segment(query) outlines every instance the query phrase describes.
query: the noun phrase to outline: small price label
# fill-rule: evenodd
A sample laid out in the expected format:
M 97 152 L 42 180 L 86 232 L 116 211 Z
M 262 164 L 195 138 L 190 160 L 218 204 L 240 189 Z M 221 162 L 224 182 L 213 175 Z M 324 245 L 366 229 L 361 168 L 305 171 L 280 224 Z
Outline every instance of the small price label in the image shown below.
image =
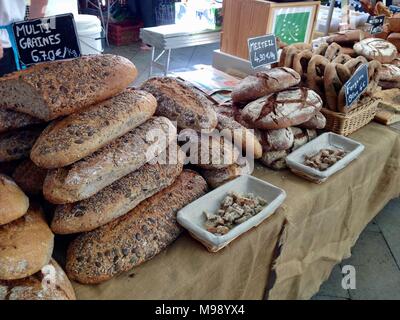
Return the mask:
M 379 33 L 383 31 L 383 27 L 385 16 L 369 16 L 367 22 L 368 23 L 372 25 L 372 29 L 371 29 L 370 33 L 373 34 Z
M 345 92 L 346 106 L 349 107 L 357 100 L 367 87 L 369 82 L 368 71 L 368 64 L 363 64 L 358 68 L 350 79 L 344 84 Z
M 259 37 L 249 38 L 248 43 L 249 55 L 252 68 L 256 68 L 262 66 L 274 63 L 278 61 L 276 38 L 274 34 L 264 35 Z

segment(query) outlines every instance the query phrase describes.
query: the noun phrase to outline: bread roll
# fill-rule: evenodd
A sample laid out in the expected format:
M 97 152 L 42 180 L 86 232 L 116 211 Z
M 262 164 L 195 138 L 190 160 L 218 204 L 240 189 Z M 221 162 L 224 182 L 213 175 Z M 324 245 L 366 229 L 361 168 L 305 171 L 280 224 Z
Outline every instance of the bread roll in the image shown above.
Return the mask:
M 300 75 L 292 69 L 284 67 L 280 67 L 274 68 L 262 72 L 258 72 L 255 76 L 251 75 L 240 81 L 238 85 L 233 88 L 232 95 L 232 100 L 235 102 L 246 102 L 251 101 L 271 93 L 277 92 L 283 90 L 300 83 L 301 79 Z
M 307 88 L 292 88 L 280 92 L 263 97 L 246 105 L 246 106 L 242 111 L 242 118 L 254 128 L 265 129 L 280 129 L 301 124 L 311 119 L 314 114 L 322 108 L 323 101 L 318 94 L 312 90 Z
M 169 144 L 176 139 L 176 129 L 169 119 L 162 117 L 155 117 L 89 156 L 67 167 L 51 170 L 48 173 L 44 182 L 43 193 L 46 199 L 51 202 L 57 204 L 62 204 L 76 202 L 90 197 L 109 185 L 131 172 L 136 170 L 166 149 Z
M 30 152 L 36 140 L 39 136 L 43 129 L 40 127 L 34 127 L 30 128 L 25 128 L 0 134 L 0 162 L 4 162 L 22 159 L 29 157 Z
M 185 156 L 180 149 L 175 149 L 179 152 L 175 155 L 173 149 L 168 149 L 165 153 L 171 151 L 171 155 L 167 160 L 168 164 L 146 164 L 137 170 L 129 174 L 105 188 L 98 193 L 88 199 L 71 204 L 57 206 L 51 225 L 53 232 L 60 234 L 66 234 L 91 231 L 125 214 L 146 199 L 172 184 L 182 171 Z M 163 159 L 164 155 L 159 158 Z
M 30 125 L 37 124 L 41 122 L 42 121 L 29 115 L 14 111 L 5 109 L 0 107 L 0 133 L 17 129 L 25 127 Z
M 24 192 L 31 195 L 42 195 L 43 185 L 44 181 L 47 174 L 47 170 L 39 167 L 34 164 L 30 159 L 26 159 L 20 164 L 16 168 L 12 176 L 15 181 Z
M 8 177 L 4 175 L 0 174 L 0 226 L 11 222 L 23 216 L 27 212 L 29 205 L 29 199 L 13 180 Z
M 31 276 L 22 279 L 5 281 L 0 279 L 0 300 L 76 300 L 75 292 L 70 281 L 62 269 L 53 258 L 49 263 L 43 267 L 40 271 Z
M 177 211 L 206 193 L 207 189 L 207 184 L 201 176 L 191 171 L 185 170 L 172 185 L 141 203 L 134 209 L 127 214 L 108 224 L 88 233 L 81 235 L 72 242 L 68 249 L 66 270 L 70 278 L 84 284 L 93 284 L 105 281 L 116 275 L 129 270 L 152 258 L 163 250 L 179 236 L 181 229 L 176 220 Z
M 127 86 L 133 82 L 137 75 L 137 69 L 127 58 L 106 54 L 86 56 L 71 60 L 44 63 L 38 64 L 25 70 L 16 72 L 0 78 L 0 105 L 7 106 L 7 108 L 22 112 L 46 121 L 52 120 L 58 117 L 70 114 L 85 107 L 105 100 L 123 91 Z
M 32 203 L 26 214 L 22 217 L 12 222 L 0 227 L 0 280 L 10 280 L 21 279 L 30 276 L 39 271 L 45 265 L 49 263 L 53 251 L 54 237 L 44 218 L 41 208 L 35 204 Z
M 140 88 L 151 93 L 156 97 L 158 103 L 156 115 L 166 117 L 173 121 L 176 121 L 179 128 L 190 128 L 199 131 L 203 131 L 210 132 L 217 126 L 217 116 L 213 108 L 213 104 L 202 92 L 195 88 L 187 82 L 171 77 L 155 77 L 144 82 Z
M 31 158 L 34 163 L 40 167 L 51 169 L 67 166 L 87 156 L 140 125 L 149 119 L 155 112 L 157 105 L 155 98 L 150 94 L 144 91 L 126 90 L 116 96 L 96 105 L 91 106 L 69 116 L 59 121 L 56 121 L 49 125 L 40 136 L 33 147 L 31 153 Z

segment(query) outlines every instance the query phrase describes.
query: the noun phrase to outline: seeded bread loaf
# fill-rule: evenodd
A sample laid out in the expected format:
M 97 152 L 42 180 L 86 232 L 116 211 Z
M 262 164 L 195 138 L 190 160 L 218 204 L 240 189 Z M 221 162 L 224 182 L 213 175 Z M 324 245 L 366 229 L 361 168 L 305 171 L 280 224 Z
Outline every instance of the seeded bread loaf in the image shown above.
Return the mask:
M 98 193 L 88 199 L 71 204 L 57 206 L 51 225 L 51 229 L 58 234 L 67 234 L 91 231 L 125 214 L 134 208 L 141 202 L 146 199 L 172 184 L 182 171 L 185 156 L 180 149 L 174 148 L 179 152 L 175 155 L 173 149 L 168 149 L 164 154 L 171 150 L 171 155 L 167 158 L 168 164 L 146 164 L 137 170 L 129 174 L 105 188 Z M 165 157 L 162 153 L 160 160 Z
M 307 88 L 302 87 L 300 88 L 292 88 L 266 96 L 249 103 L 241 112 L 243 119 L 254 128 L 265 129 L 280 129 L 298 125 L 311 119 L 315 113 L 321 109 L 323 104 L 322 100 L 318 94 L 312 90 Z
M 59 121 L 55 121 L 46 128 L 37 140 L 31 151 L 31 158 L 34 163 L 40 167 L 51 169 L 67 166 L 91 154 L 102 147 L 148 120 L 155 112 L 157 105 L 155 98 L 147 92 L 128 89 L 118 95 L 96 105 L 93 105 L 69 116 Z
M 54 241 L 54 236 L 47 224 L 41 209 L 35 204 L 32 203 L 26 214 L 20 218 L 0 227 L 0 280 L 11 280 L 25 278 L 41 270 L 41 268 L 49 262 L 52 254 Z
M 29 205 L 29 199 L 24 193 L 12 179 L 4 175 L 0 174 L 0 226 L 11 222 L 23 216 L 27 212 Z M 0 246 L 1 249 L 1 243 Z
M 93 284 L 105 281 L 116 275 L 129 270 L 154 257 L 174 241 L 181 234 L 181 229 L 176 220 L 177 211 L 206 193 L 207 185 L 203 178 L 192 171 L 184 170 L 172 185 L 139 204 L 135 209 L 114 221 L 91 232 L 78 236 L 70 245 L 67 252 L 67 261 L 66 268 L 68 276 L 72 279 L 85 284 Z
M 43 193 L 46 199 L 51 202 L 57 204 L 62 204 L 76 202 L 90 197 L 115 181 L 136 170 L 166 149 L 171 142 L 176 139 L 176 129 L 169 119 L 162 117 L 154 117 L 148 121 L 89 156 L 67 167 L 55 169 L 49 171 L 44 182 Z
M 246 102 L 251 101 L 271 93 L 277 92 L 299 84 L 301 78 L 299 74 L 292 69 L 285 67 L 276 67 L 262 72 L 258 72 L 255 76 L 251 75 L 243 79 L 233 90 L 231 95 L 234 102 Z
M 0 106 L 27 114 L 48 121 L 64 115 L 70 114 L 85 107 L 105 100 L 123 91 L 127 86 L 133 82 L 137 75 L 136 67 L 127 59 L 119 56 L 105 54 L 107 55 L 94 55 L 81 57 L 76 59 L 38 64 L 25 70 L 16 72 L 4 77 L 0 78 Z
M 1 133 L 21 128 L 31 125 L 40 123 L 42 121 L 29 115 L 14 111 L 1 108 L 0 109 L 0 133 Z
M 42 194 L 44 180 L 47 174 L 47 170 L 39 167 L 34 164 L 30 159 L 26 159 L 19 164 L 16 168 L 12 176 L 15 181 L 23 191 L 30 195 L 38 195 Z
M 172 121 L 176 121 L 178 128 L 190 128 L 199 131 L 205 131 L 210 132 L 217 126 L 217 116 L 213 108 L 213 103 L 201 92 L 187 82 L 171 77 L 155 77 L 146 81 L 142 84 L 141 89 L 149 92 L 155 96 L 158 104 L 157 108 L 156 115 L 167 117 Z
M 43 267 L 40 271 L 28 277 L 22 279 L 5 281 L 0 279 L 0 300 L 76 300 L 75 292 L 70 281 L 62 269 L 53 258 L 49 263 Z
M 25 128 L 0 134 L 0 162 L 5 162 L 10 161 L 17 160 L 29 157 L 30 152 L 36 140 L 44 129 L 40 127 L 33 127 L 31 128 Z

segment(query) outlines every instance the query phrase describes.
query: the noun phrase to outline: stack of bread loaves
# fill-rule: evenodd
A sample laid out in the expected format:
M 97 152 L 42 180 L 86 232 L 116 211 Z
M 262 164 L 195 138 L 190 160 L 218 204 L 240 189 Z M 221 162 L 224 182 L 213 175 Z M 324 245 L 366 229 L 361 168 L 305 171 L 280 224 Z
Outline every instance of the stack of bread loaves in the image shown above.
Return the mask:
M 33 141 L 30 152 L 30 160 L 23 161 L 15 171 L 14 176 L 28 193 L 34 194 L 43 193 L 45 199 L 56 205 L 51 224 L 51 230 L 57 234 L 82 233 L 69 245 L 66 267 L 69 278 L 83 283 L 96 283 L 106 280 L 151 258 L 176 239 L 181 230 L 176 221 L 176 212 L 181 208 L 206 192 L 206 183 L 199 174 L 189 171 L 183 171 L 184 155 L 176 143 L 176 129 L 169 119 L 160 115 L 154 116 L 158 104 L 153 95 L 141 90 L 126 89 L 134 80 L 137 74 L 135 66 L 125 58 L 111 55 L 98 55 L 60 62 L 45 63 L 0 79 L 0 105 L 9 112 L 20 112 L 50 123 Z
M 264 72 L 260 72 L 253 76 L 249 76 L 242 80 L 234 89 L 232 93 L 233 106 L 231 116 L 246 127 L 255 129 L 256 135 L 262 146 L 262 153 L 261 162 L 272 169 L 282 169 L 286 167 L 285 159 L 289 153 L 316 137 L 316 129 L 324 128 L 326 121 L 325 117 L 319 112 L 322 107 L 322 100 L 316 92 L 306 87 L 298 87 L 301 81 L 301 76 L 291 68 L 283 67 L 277 67 Z

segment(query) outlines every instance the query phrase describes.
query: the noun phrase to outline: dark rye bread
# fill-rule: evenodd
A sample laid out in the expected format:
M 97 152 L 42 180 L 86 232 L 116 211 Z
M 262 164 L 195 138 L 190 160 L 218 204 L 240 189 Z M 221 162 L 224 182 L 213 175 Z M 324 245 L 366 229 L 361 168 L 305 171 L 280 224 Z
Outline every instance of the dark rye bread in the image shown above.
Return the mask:
M 262 72 L 258 72 L 255 76 L 251 75 L 241 80 L 237 86 L 233 88 L 232 94 L 231 94 L 233 102 L 246 102 L 251 101 L 271 93 L 277 92 L 299 84 L 301 80 L 300 75 L 292 69 L 285 67 L 278 67 Z
M 47 170 L 39 167 L 34 164 L 30 159 L 26 159 L 19 164 L 14 171 L 12 176 L 15 181 L 21 189 L 25 192 L 30 195 L 38 195 L 42 194 L 43 186 L 44 181 L 47 174 Z
M 108 224 L 88 233 L 82 234 L 71 243 L 67 252 L 67 261 L 66 268 L 69 278 L 85 284 L 94 284 L 108 280 L 114 276 L 131 269 L 154 257 L 169 245 L 178 237 L 182 230 L 176 219 L 177 212 L 182 208 L 207 192 L 207 184 L 201 176 L 192 171 L 184 170 L 172 185 L 144 201 L 127 214 Z
M 4 162 L 16 160 L 25 158 L 29 157 L 32 148 L 36 140 L 40 135 L 43 130 L 43 127 L 31 127 L 29 128 L 24 128 L 0 134 L 0 162 Z
M 44 183 L 43 189 L 43 193 L 46 199 L 51 202 L 57 204 L 62 204 L 76 202 L 90 197 L 122 177 L 139 168 L 166 149 L 169 144 L 176 139 L 176 129 L 169 119 L 162 117 L 154 117 L 138 127 L 87 157 L 67 167 L 49 170 Z
M 6 281 L 0 280 L 0 300 L 76 300 L 75 293 L 71 283 L 65 273 L 55 260 L 51 259 L 49 263 L 42 268 L 42 270 L 28 277 L 22 279 Z
M 167 164 L 161 164 L 157 163 L 153 164 L 148 163 L 105 188 L 98 193 L 88 199 L 71 204 L 57 206 L 51 225 L 51 229 L 58 234 L 67 234 L 91 231 L 125 214 L 134 208 L 141 202 L 146 199 L 172 184 L 182 171 L 185 158 L 184 154 L 180 149 L 175 147 L 175 152 L 173 148 L 168 149 L 160 156 L 160 160 L 165 159 L 165 154 L 170 151 L 171 153 L 167 160 Z
M 120 94 L 98 104 L 90 106 L 59 121 L 54 121 L 45 129 L 36 142 L 31 151 L 31 158 L 34 163 L 40 167 L 51 169 L 67 166 L 91 154 L 102 147 L 140 125 L 149 119 L 155 112 L 157 105 L 155 98 L 150 94 L 143 91 L 127 89 Z
M 298 125 L 311 119 L 313 115 L 321 109 L 323 104 L 322 100 L 318 94 L 312 90 L 307 88 L 302 87 L 300 88 L 292 88 L 263 97 L 246 105 L 246 106 L 241 112 L 243 119 L 254 128 L 265 129 L 280 129 Z
M 54 240 L 54 236 L 47 224 L 42 211 L 40 207 L 36 204 L 31 203 L 30 207 L 25 215 L 20 218 L 0 227 L 0 280 L 11 280 L 25 278 L 41 270 L 41 268 L 49 262 L 53 251 Z
M 85 107 L 105 100 L 123 91 L 127 86 L 133 82 L 137 75 L 136 67 L 128 59 L 114 55 L 106 54 L 86 56 L 71 60 L 43 63 L 34 66 L 22 71 L 15 72 L 0 79 L 0 106 L 27 114 L 48 121 L 64 115 L 70 114 Z
M 178 128 L 190 128 L 199 131 L 205 131 L 210 132 L 217 126 L 217 116 L 213 108 L 213 103 L 201 92 L 188 83 L 179 79 L 170 77 L 155 77 L 147 80 L 141 85 L 141 89 L 149 92 L 155 96 L 158 104 L 157 108 L 156 115 L 160 116 L 164 116 L 168 118 L 172 121 L 176 121 Z
M 0 109 L 0 133 L 1 133 L 12 130 L 22 128 L 24 127 L 42 122 L 41 120 L 33 117 L 29 115 L 14 111 L 1 108 Z

